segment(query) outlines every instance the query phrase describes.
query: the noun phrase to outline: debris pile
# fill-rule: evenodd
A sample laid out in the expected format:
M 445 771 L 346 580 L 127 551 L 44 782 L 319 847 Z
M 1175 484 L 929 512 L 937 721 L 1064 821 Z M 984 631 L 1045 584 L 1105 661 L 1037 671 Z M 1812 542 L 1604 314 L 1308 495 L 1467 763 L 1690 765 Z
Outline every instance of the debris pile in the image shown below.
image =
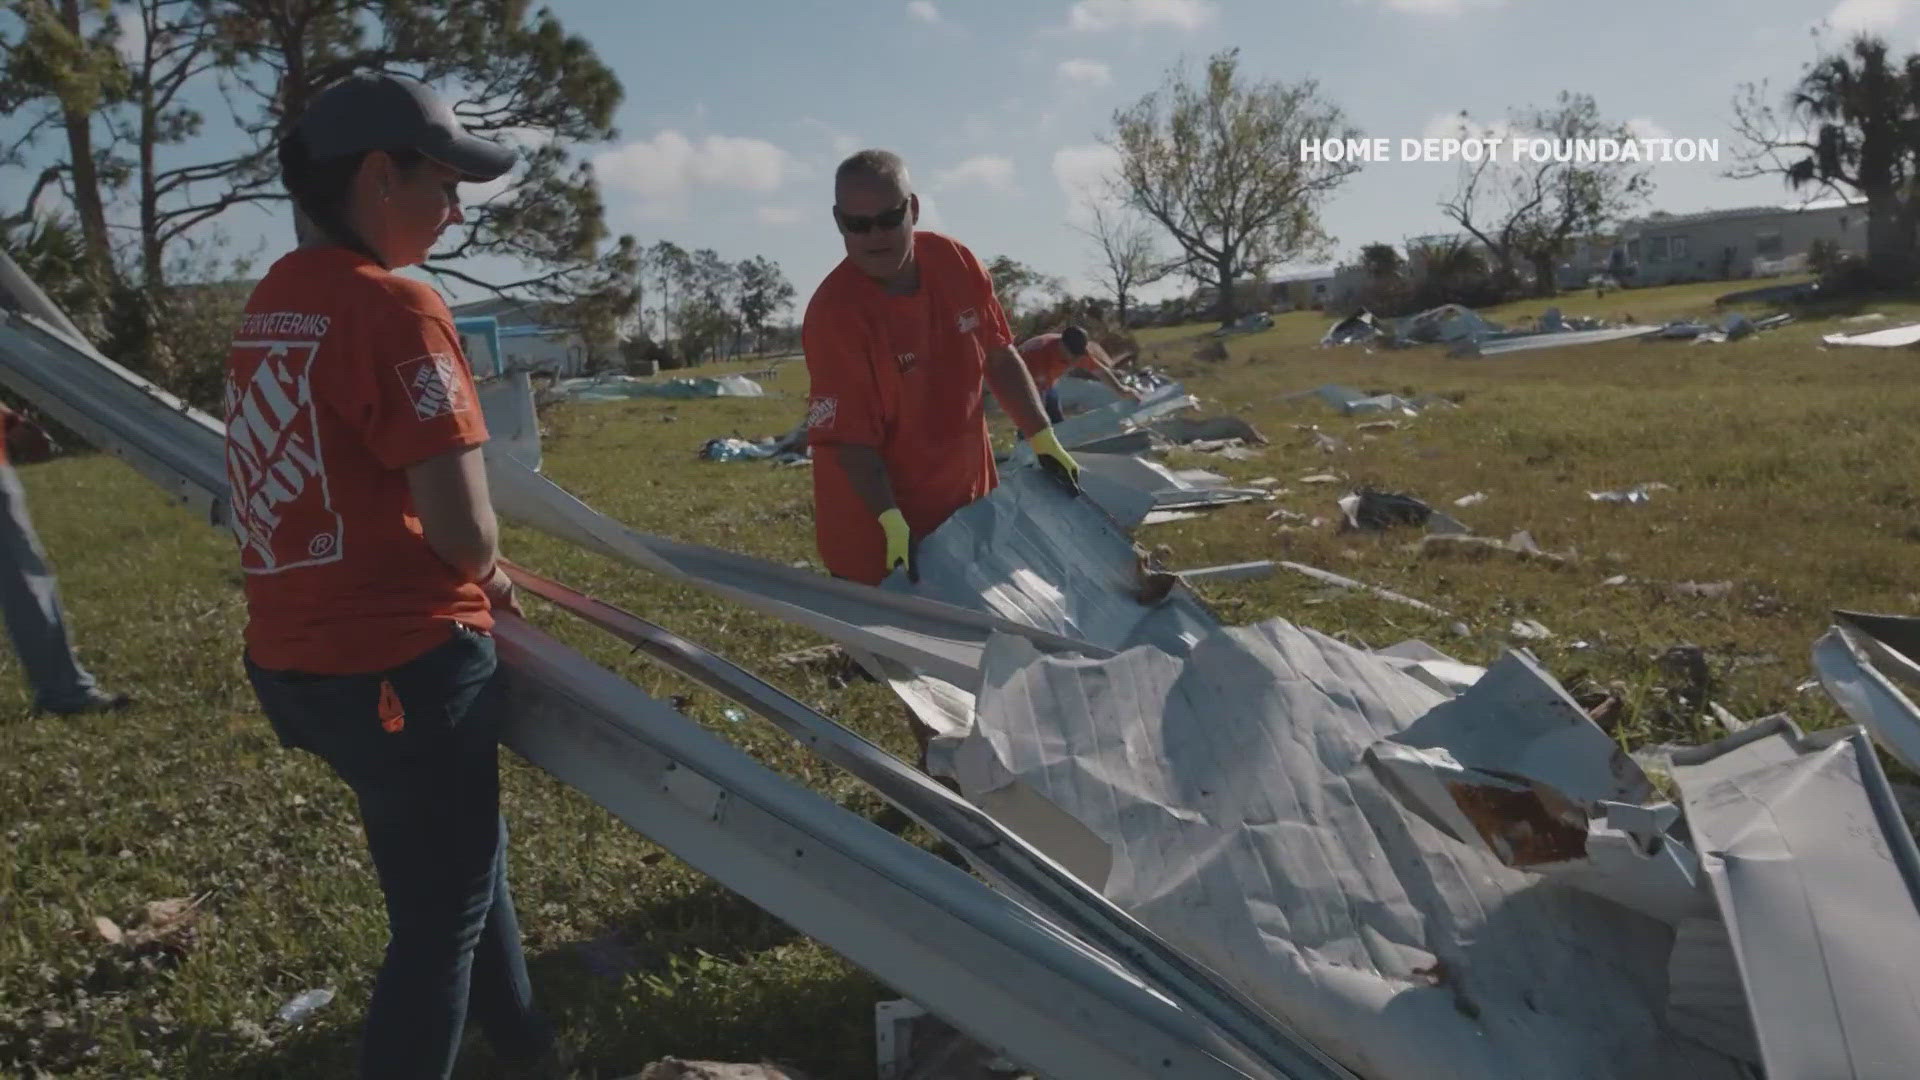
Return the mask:
M 584 402 L 603 402 L 648 397 L 687 399 L 723 397 L 760 397 L 766 394 L 758 382 L 744 376 L 731 375 L 714 378 L 675 378 L 662 381 L 640 379 L 623 375 L 600 375 L 559 380 L 546 392 L 557 399 Z
M 811 455 L 806 426 L 803 422 L 783 435 L 765 437 L 758 440 L 748 440 L 735 436 L 710 438 L 696 452 L 701 459 L 715 461 L 768 460 L 784 465 L 801 465 L 810 463 Z
M 1429 344 L 1446 345 L 1452 357 L 1479 357 L 1550 348 L 1644 338 L 1687 340 L 1701 343 L 1733 341 L 1790 323 L 1793 316 L 1784 313 L 1756 320 L 1739 313 L 1729 315 L 1716 326 L 1693 320 L 1674 321 L 1662 326 L 1641 325 L 1628 318 L 1617 324 L 1600 318 L 1563 315 L 1558 307 L 1550 307 L 1526 328 L 1508 328 L 1490 321 L 1471 309 L 1458 304 L 1447 304 L 1395 320 L 1383 319 L 1364 309 L 1334 323 L 1322 338 L 1322 346 L 1361 344 L 1371 347 L 1400 348 Z M 1867 344 L 1874 342 L 1834 341 L 1830 343 Z M 1896 336 L 1893 341 L 1912 343 Z
M 977 682 L 934 692 L 926 679 L 893 684 L 938 732 L 928 766 L 953 778 L 966 796 L 1103 891 L 1142 922 L 1235 983 L 1348 1068 L 1385 1080 L 1434 1076 L 1603 1076 L 1898 1075 L 1853 1064 L 1910 1061 L 1920 1034 L 1920 971 L 1872 957 L 1920 955 L 1920 858 L 1860 729 L 1805 735 L 1783 718 L 1721 721 L 1726 739 L 1660 755 L 1672 774 L 1671 797 L 1528 652 L 1512 651 L 1482 670 L 1415 643 L 1373 653 L 1280 620 L 1226 627 L 1188 595 L 1187 585 L 1288 570 L 1437 615 L 1433 606 L 1298 563 L 1245 563 L 1187 571 L 1158 606 L 1143 612 L 1127 593 L 1125 540 L 1038 491 L 1014 488 L 966 509 L 923 546 L 922 593 L 1084 640 L 1108 655 L 1046 655 L 1025 640 L 995 640 Z M 1681 646 L 1661 660 L 1681 686 L 1676 700 L 1710 710 L 1703 652 Z M 1877 689 L 1854 695 L 1884 729 L 1920 732 L 1920 712 Z M 1403 496 L 1373 500 L 1384 524 L 1414 524 L 1426 504 Z M 1836 656 L 1822 677 L 1865 686 L 1859 661 Z M 1553 638 L 1550 628 L 1520 616 L 1505 631 L 1521 643 Z M 1920 620 L 1901 643 L 1920 654 Z M 1537 551 L 1530 537 L 1514 537 L 1510 550 Z

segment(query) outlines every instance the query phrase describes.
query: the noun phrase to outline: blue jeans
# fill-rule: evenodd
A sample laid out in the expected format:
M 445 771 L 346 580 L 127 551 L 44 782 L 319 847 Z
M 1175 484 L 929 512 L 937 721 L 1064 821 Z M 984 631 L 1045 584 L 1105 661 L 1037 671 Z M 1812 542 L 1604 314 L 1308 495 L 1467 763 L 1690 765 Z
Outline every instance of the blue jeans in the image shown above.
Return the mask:
M 362 675 L 330 676 L 246 668 L 262 707 L 283 745 L 310 751 L 325 760 L 356 794 L 368 845 L 385 897 L 391 935 L 366 1018 L 359 1073 L 364 1080 L 446 1078 L 451 1075 L 469 1010 L 502 1057 L 515 1063 L 535 1060 L 553 1041 L 552 1028 L 535 1011 L 507 877 L 505 824 L 499 809 L 497 743 L 503 718 L 504 692 L 492 638 L 457 624 L 449 641 L 392 670 Z M 380 720 L 381 681 L 389 682 L 405 714 L 398 731 L 387 731 Z
M 13 467 L 0 462 L 0 611 L 28 682 L 33 691 L 35 708 L 55 710 L 82 705 L 95 686 L 95 678 L 80 665 L 71 647 L 54 576 L 26 510 L 25 492 Z
M 1059 401 L 1057 385 L 1048 387 L 1042 396 L 1042 403 L 1049 422 L 1053 424 L 1061 424 L 1064 420 L 1064 415 Z

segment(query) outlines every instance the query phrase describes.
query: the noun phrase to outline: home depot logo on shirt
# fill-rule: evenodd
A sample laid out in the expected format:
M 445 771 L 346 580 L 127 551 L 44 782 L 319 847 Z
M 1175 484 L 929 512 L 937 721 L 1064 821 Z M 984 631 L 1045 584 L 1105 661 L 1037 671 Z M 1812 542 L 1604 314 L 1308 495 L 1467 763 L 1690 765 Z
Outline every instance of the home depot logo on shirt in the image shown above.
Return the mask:
M 828 430 L 832 428 L 837 414 L 837 397 L 817 397 L 810 402 L 806 418 L 806 427 L 810 430 Z
M 343 537 L 342 519 L 331 503 L 310 388 L 311 369 L 318 341 L 278 342 L 235 342 L 235 351 L 258 351 L 260 355 L 245 386 L 231 376 L 225 389 L 228 445 L 227 461 L 232 503 L 232 527 L 241 545 L 244 572 L 273 574 L 290 568 L 336 562 L 342 557 Z
M 969 308 L 960 312 L 956 319 L 956 327 L 958 332 L 962 334 L 970 334 L 980 326 L 980 320 L 976 308 Z
M 450 354 L 435 352 L 397 364 L 395 369 L 414 407 L 417 419 L 423 420 L 464 411 L 467 406 L 456 371 L 454 358 Z

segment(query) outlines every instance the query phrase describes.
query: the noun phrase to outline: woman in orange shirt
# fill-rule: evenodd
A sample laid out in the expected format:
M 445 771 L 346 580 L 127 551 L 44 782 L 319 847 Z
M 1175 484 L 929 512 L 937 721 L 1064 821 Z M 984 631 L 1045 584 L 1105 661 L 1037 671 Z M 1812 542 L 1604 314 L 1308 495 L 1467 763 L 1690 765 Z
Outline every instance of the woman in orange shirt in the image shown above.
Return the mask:
M 456 184 L 492 180 L 511 169 L 514 152 L 468 134 L 426 85 L 391 75 L 362 73 L 316 95 L 279 147 L 282 178 L 296 206 L 302 243 L 275 263 L 251 295 L 228 360 L 226 456 L 249 610 L 244 660 L 258 699 L 282 743 L 321 756 L 353 790 L 386 905 L 391 936 L 364 1024 L 361 1077 L 449 1077 L 469 1011 L 507 1061 L 537 1068 L 555 1055 L 553 1030 L 534 1010 L 506 870 L 506 831 L 499 809 L 497 750 L 504 701 L 491 631 L 497 609 L 515 610 L 511 587 L 498 564 L 497 528 L 480 455 L 487 431 L 447 305 L 431 287 L 392 272 L 423 261 L 445 227 L 462 222 Z

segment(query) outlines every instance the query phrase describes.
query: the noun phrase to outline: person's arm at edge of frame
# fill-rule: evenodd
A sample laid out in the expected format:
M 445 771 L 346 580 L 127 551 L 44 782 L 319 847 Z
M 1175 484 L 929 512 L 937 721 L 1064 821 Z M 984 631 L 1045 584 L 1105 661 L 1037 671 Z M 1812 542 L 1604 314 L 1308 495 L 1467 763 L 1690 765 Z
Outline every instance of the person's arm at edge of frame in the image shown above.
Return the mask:
M 441 453 L 406 468 L 408 486 L 427 542 L 436 553 L 467 580 L 478 583 L 494 607 L 521 614 L 508 577 L 500 566 L 499 531 L 487 484 L 483 453 L 478 445 Z

